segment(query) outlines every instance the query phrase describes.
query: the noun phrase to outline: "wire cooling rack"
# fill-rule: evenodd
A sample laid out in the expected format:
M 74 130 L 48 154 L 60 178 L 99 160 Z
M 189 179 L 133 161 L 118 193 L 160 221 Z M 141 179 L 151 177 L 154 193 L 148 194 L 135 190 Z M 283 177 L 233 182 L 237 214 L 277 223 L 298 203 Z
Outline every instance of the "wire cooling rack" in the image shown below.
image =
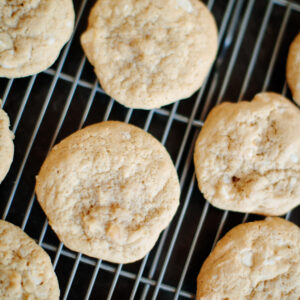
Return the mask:
M 258 216 L 221 211 L 209 205 L 198 190 L 193 167 L 192 156 L 195 139 L 209 110 L 223 100 L 237 101 L 243 99 L 251 99 L 257 93 L 268 89 L 281 93 L 292 99 L 285 81 L 285 65 L 289 45 L 300 28 L 300 2 L 281 0 L 210 0 L 205 2 L 216 17 L 219 30 L 219 49 L 217 58 L 207 79 L 200 90 L 189 99 L 162 108 L 149 111 L 127 109 L 106 95 L 99 85 L 92 69 L 85 57 L 79 43 L 79 36 L 87 26 L 87 16 L 95 0 L 75 0 L 76 18 L 75 31 L 70 41 L 64 48 L 56 63 L 49 69 L 37 75 L 21 79 L 0 79 L 0 96 L 3 100 L 2 105 L 10 116 L 12 129 L 15 134 L 15 156 L 10 172 L 0 187 L 0 217 L 18 225 L 41 245 L 50 255 L 59 281 L 62 299 L 193 299 L 196 291 L 196 278 L 201 266 L 218 239 L 238 223 L 262 218 Z M 127 265 L 117 265 L 88 257 L 65 248 L 48 225 L 46 218 L 35 198 L 34 191 L 35 177 L 50 148 L 62 139 L 83 126 L 108 119 L 121 120 L 134 124 L 150 132 L 164 144 L 170 153 L 178 171 L 182 192 L 180 207 L 171 225 L 162 234 L 154 249 L 141 261 Z M 285 216 L 300 226 L 300 208 Z

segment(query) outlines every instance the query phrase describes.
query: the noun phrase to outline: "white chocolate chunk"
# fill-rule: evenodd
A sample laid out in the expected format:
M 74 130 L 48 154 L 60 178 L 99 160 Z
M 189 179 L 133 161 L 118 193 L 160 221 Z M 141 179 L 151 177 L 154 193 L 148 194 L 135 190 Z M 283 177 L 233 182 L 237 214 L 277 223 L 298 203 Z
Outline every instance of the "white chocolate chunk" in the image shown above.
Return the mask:
M 293 163 L 298 163 L 299 161 L 299 159 L 297 155 L 296 154 L 292 154 L 290 158 Z
M 191 13 L 193 10 L 193 8 L 190 2 L 188 1 L 190 0 L 176 0 L 178 5 L 182 8 L 189 13 Z
M 53 45 L 55 42 L 55 38 L 51 37 L 47 40 L 48 45 Z
M 6 33 L 2 32 L 1 34 L 0 32 L 0 52 L 10 49 L 14 48 L 13 47 L 13 42 L 9 35 Z
M 231 182 L 231 180 L 229 176 L 228 175 L 224 175 L 223 180 L 224 183 L 226 184 L 230 184 Z
M 251 249 L 243 249 L 245 250 L 241 251 L 241 260 L 242 264 L 248 267 L 251 267 L 253 263 L 253 253 Z

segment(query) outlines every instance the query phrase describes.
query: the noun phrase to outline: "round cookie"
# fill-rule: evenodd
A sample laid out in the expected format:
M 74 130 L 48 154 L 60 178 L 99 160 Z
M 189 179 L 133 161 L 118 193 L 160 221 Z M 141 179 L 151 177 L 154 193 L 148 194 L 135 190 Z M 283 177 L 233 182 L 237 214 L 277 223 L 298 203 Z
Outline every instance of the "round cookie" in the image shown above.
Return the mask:
M 10 167 L 13 160 L 14 150 L 13 140 L 14 136 L 12 132 L 9 129 L 9 119 L 6 113 L 0 108 L 0 162 L 1 160 L 0 169 L 0 184 L 8 172 Z M 0 99 L 0 103 L 1 105 L 1 101 Z
M 225 299 L 236 300 L 251 299 L 255 300 L 268 299 L 281 300 L 296 299 L 300 299 L 300 229 L 294 224 L 283 219 L 270 217 L 262 221 L 258 221 L 239 225 L 228 232 L 218 243 L 215 248 L 203 264 L 197 280 L 197 293 L 196 300 L 220 300 Z
M 76 132 L 54 147 L 43 164 L 37 177 L 36 188 L 37 199 L 48 217 L 50 225 L 64 244 L 71 249 L 85 254 L 94 257 L 117 263 L 127 263 L 135 261 L 146 255 L 154 245 L 161 231 L 169 224 L 177 209 L 179 202 L 180 189 L 176 171 L 169 155 L 163 145 L 148 133 L 132 125 L 115 121 L 107 121 L 90 126 Z
M 217 49 L 217 30 L 214 18 L 205 5 L 199 0 L 118 0 L 108 1 L 98 0 L 90 13 L 87 31 L 81 35 L 81 44 L 90 62 L 93 66 L 103 89 L 112 97 L 127 107 L 147 109 L 157 108 L 183 98 L 187 98 L 201 86 L 215 58 Z
M 59 288 L 57 279 L 52 267 L 49 255 L 18 227 L 12 224 L 2 220 L 0 220 L 0 299 L 4 300 L 39 299 L 53 299 L 51 300 L 59 299 Z
M 287 81 L 290 88 L 292 92 L 293 98 L 300 106 L 300 32 L 295 38 L 290 47 L 288 55 L 286 73 Z
M 266 215 L 283 215 L 300 203 L 300 112 L 297 107 L 281 95 L 274 93 L 261 93 L 256 95 L 251 102 L 244 101 L 237 103 L 223 103 L 214 108 L 210 113 L 196 141 L 194 156 L 195 169 L 199 187 L 207 200 L 213 205 L 219 208 L 228 210 Z
M 70 0 L 18 0 L 14 1 L 8 0 L 4 0 L 0 2 L 0 77 L 6 77 L 11 78 L 22 77 L 38 73 L 46 69 L 53 64 L 59 54 L 62 47 L 69 39 L 73 30 L 74 22 L 74 15 L 73 2 Z

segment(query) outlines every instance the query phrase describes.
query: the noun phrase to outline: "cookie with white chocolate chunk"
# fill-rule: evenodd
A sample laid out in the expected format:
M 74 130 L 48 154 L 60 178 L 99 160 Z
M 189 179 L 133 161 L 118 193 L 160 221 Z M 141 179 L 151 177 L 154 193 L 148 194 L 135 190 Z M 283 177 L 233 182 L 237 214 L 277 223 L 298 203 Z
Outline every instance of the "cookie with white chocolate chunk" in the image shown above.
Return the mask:
M 13 161 L 14 151 L 14 146 L 13 141 L 14 135 L 9 129 L 9 125 L 10 123 L 9 118 L 5 111 L 0 108 L 0 183 L 2 182 L 9 170 L 12 162 Z M 0 105 L 1 103 L 1 98 L 0 100 Z
M 225 299 L 236 300 L 246 300 L 251 299 L 255 300 L 268 299 L 281 300 L 300 299 L 300 229 L 295 224 L 280 218 L 274 218 L 268 217 L 263 221 L 259 221 L 238 225 L 228 232 L 217 244 L 213 251 L 205 261 L 202 267 L 197 280 L 197 293 L 196 300 L 221 300 Z
M 132 125 L 114 121 L 108 121 L 89 126 L 76 132 L 65 139 L 53 148 L 43 164 L 37 177 L 36 188 L 37 199 L 48 217 L 50 225 L 64 244 L 71 249 L 85 254 L 94 257 L 117 263 L 128 263 L 140 259 L 148 253 L 154 245 L 161 231 L 169 224 L 177 209 L 179 202 L 180 189 L 176 171 L 171 159 L 163 145 L 148 133 Z
M 0 300 L 19 300 L 23 299 L 58 300 L 60 292 L 57 279 L 52 267 L 49 255 L 18 227 L 6 221 L 0 220 Z
M 266 215 L 282 215 L 300 204 L 300 112 L 296 106 L 283 96 L 275 93 L 261 93 L 256 95 L 252 101 L 244 101 L 237 103 L 231 103 L 225 102 L 217 106 L 210 112 L 196 141 L 194 156 L 195 169 L 199 187 L 208 201 L 213 205 L 219 208 L 228 210 Z
M 215 58 L 217 50 L 217 28 L 214 18 L 206 6 L 199 0 L 98 0 L 91 11 L 87 29 L 81 36 L 81 43 L 89 61 L 93 66 L 103 89 L 112 97 L 124 105 L 132 108 L 153 109 L 190 96 L 201 86 Z
M 300 106 L 300 33 L 298 33 L 298 34 L 295 38 L 290 46 L 287 62 L 286 71 L 286 76 L 288 84 L 292 92 L 293 98 Z
M 50 1 L 46 0 L 18 0 L 14 1 L 8 0 L 2 0 L 0 3 L 0 77 L 4 77 L 11 78 L 28 76 L 43 71 L 53 64 L 59 54 L 62 47 L 69 39 L 73 30 L 74 22 L 74 12 L 72 0 L 54 0 Z

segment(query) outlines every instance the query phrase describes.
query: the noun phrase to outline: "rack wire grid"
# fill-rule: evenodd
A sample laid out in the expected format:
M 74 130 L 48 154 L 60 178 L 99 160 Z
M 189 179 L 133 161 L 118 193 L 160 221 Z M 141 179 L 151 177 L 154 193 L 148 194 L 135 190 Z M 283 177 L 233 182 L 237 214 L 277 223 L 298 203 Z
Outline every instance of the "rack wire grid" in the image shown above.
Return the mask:
M 158 109 L 148 111 L 127 109 L 110 98 L 99 86 L 91 66 L 87 61 L 80 46 L 79 37 L 86 27 L 88 14 L 95 1 L 89 0 L 75 1 L 76 24 L 73 36 L 51 68 L 37 75 L 20 79 L 0 79 L 0 96 L 3 100 L 2 105 L 10 117 L 12 129 L 15 135 L 15 157 L 9 173 L 0 188 L 0 217 L 19 226 L 33 238 L 49 253 L 59 281 L 62 299 L 193 299 L 196 291 L 196 278 L 203 262 L 219 239 L 230 229 L 240 223 L 262 218 L 255 215 L 242 214 L 218 210 L 205 201 L 197 186 L 192 159 L 194 142 L 210 109 L 223 100 L 238 101 L 242 99 L 252 99 L 257 92 L 272 90 L 292 98 L 285 81 L 285 65 L 289 46 L 300 27 L 300 2 L 283 0 L 207 0 L 206 4 L 216 18 L 219 30 L 219 45 L 218 56 L 202 88 L 189 99 Z M 91 258 L 65 248 L 48 225 L 45 215 L 39 206 L 34 195 L 35 176 L 51 147 L 62 139 L 81 127 L 107 119 L 120 120 L 134 124 L 150 132 L 164 144 L 170 153 L 178 172 L 182 191 L 180 207 L 170 226 L 162 233 L 155 247 L 144 259 L 132 264 L 118 265 Z M 284 216 L 300 226 L 300 208 Z

